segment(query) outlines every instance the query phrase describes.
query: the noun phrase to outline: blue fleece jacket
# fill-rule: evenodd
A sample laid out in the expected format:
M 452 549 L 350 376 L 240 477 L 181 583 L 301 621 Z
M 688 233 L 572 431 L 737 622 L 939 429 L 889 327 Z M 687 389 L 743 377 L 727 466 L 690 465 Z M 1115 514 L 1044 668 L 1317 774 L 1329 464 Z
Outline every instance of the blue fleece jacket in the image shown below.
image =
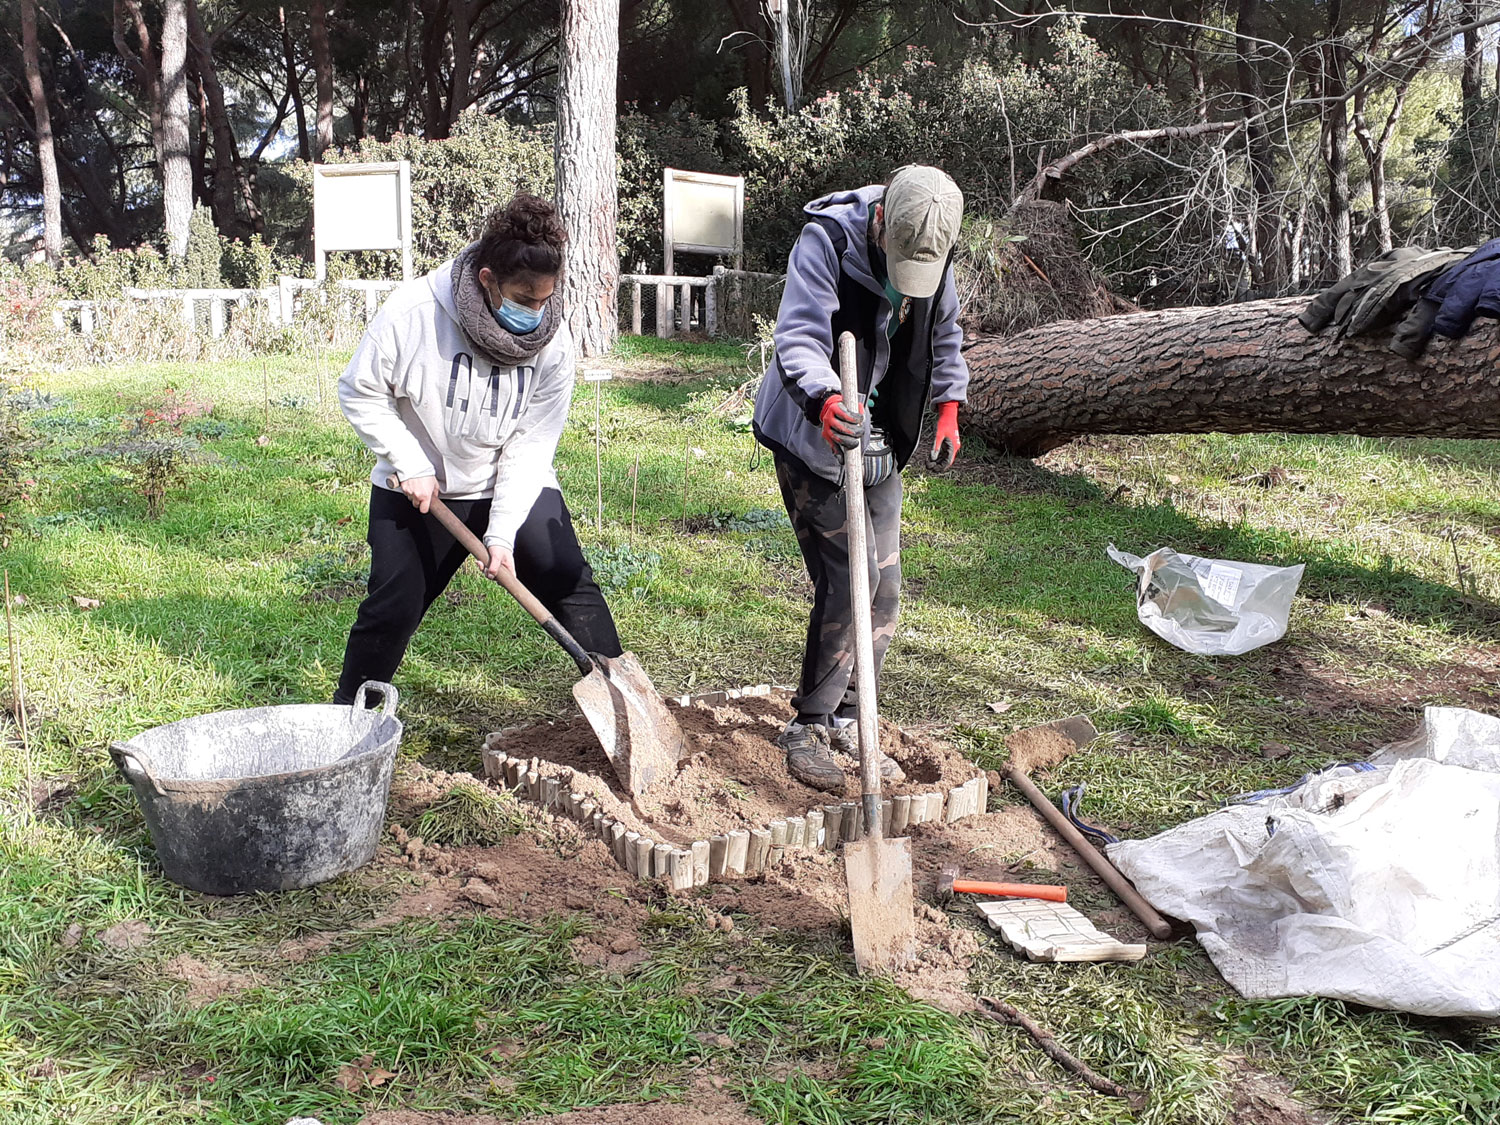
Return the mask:
M 812 406 L 839 389 L 831 318 L 839 306 L 838 287 L 841 271 L 860 285 L 882 296 L 870 386 L 877 389 L 886 377 L 890 361 L 889 321 L 895 312 L 871 261 L 867 230 L 871 206 L 884 194 L 881 184 L 830 194 L 805 205 L 806 214 L 833 218 L 845 234 L 845 248 L 841 260 L 827 231 L 817 222 L 808 222 L 792 249 L 774 336 L 775 356 L 757 392 L 754 417 L 757 436 L 770 448 L 793 455 L 820 476 L 838 483 L 842 478 L 842 465 L 823 438 Z M 951 268 L 943 280 L 933 317 L 931 404 L 965 401 L 970 372 L 961 353 L 962 331 L 957 322 L 959 310 Z

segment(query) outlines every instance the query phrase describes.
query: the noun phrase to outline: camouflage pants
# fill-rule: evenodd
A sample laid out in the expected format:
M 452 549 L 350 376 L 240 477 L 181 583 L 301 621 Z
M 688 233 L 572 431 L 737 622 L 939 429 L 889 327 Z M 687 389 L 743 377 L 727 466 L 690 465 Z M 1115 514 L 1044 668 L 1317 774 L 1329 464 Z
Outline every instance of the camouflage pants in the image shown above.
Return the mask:
M 833 716 L 852 719 L 856 716 L 850 567 L 844 490 L 792 459 L 779 457 L 775 461 L 778 483 L 815 591 L 798 692 L 792 701 L 801 722 L 827 724 Z M 899 612 L 902 481 L 899 473 L 865 492 L 867 555 L 865 562 L 870 574 L 875 665 L 877 676 L 894 633 Z

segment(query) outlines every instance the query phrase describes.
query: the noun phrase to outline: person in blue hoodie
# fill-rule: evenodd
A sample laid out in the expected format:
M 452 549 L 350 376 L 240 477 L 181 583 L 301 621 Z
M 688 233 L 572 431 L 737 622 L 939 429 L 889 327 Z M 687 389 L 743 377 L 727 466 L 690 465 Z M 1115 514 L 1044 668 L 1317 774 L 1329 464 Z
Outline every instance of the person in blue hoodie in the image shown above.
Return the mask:
M 951 261 L 963 213 L 963 195 L 950 176 L 933 167 L 910 165 L 898 169 L 887 183 L 827 195 L 806 205 L 807 222 L 791 252 L 774 336 L 775 354 L 756 395 L 753 428 L 758 441 L 772 452 L 781 492 L 815 591 L 793 717 L 779 737 L 791 776 L 822 791 L 843 791 L 847 776 L 834 754 L 857 752 L 849 552 L 842 466 L 844 450 L 863 447 L 867 535 L 877 675 L 896 627 L 899 608 L 901 472 L 918 446 L 924 413 L 931 403 L 938 417 L 929 463 L 939 470 L 950 467 L 960 448 L 958 411 L 969 385 Z M 847 330 L 855 336 L 860 402 L 844 402 L 836 366 L 836 340 Z M 903 776 L 898 764 L 882 754 L 881 777 L 894 782 Z

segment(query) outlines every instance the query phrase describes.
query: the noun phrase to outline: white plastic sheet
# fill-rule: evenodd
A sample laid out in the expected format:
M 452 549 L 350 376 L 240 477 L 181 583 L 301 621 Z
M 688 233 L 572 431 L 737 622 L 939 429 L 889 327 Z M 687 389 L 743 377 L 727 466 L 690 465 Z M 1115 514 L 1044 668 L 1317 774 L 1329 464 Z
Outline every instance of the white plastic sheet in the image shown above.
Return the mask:
M 1317 775 L 1291 793 L 1225 808 L 1149 839 L 1110 845 L 1108 855 L 1158 911 L 1193 923 L 1200 941 L 1226 980 L 1247 998 L 1318 995 L 1430 1016 L 1500 1018 L 1500 719 L 1459 708 L 1429 707 L 1415 738 L 1372 755 L 1367 773 L 1341 766 Z
M 1286 631 L 1292 603 L 1304 566 L 1281 568 L 1180 554 L 1165 546 L 1142 558 L 1116 549 L 1112 543 L 1106 551 L 1112 560 L 1136 572 L 1138 617 L 1149 630 L 1179 648 L 1201 655 L 1239 655 L 1280 639 Z

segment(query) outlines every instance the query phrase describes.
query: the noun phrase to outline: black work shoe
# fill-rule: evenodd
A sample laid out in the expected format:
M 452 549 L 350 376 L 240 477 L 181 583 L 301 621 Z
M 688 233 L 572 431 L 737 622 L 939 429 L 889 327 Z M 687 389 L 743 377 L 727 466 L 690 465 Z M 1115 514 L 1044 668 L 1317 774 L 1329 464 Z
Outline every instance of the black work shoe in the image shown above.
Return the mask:
M 835 760 L 828 744 L 828 729 L 818 724 L 802 724 L 793 719 L 776 739 L 776 744 L 786 751 L 788 772 L 797 780 L 815 789 L 830 792 L 843 792 L 846 784 L 845 773 Z
M 859 753 L 857 723 L 848 723 L 841 726 L 835 726 L 829 729 L 829 740 L 832 750 L 836 753 L 849 755 L 857 760 Z M 905 773 L 893 759 L 881 752 L 879 763 L 880 776 L 884 782 L 895 783 L 905 780 Z

